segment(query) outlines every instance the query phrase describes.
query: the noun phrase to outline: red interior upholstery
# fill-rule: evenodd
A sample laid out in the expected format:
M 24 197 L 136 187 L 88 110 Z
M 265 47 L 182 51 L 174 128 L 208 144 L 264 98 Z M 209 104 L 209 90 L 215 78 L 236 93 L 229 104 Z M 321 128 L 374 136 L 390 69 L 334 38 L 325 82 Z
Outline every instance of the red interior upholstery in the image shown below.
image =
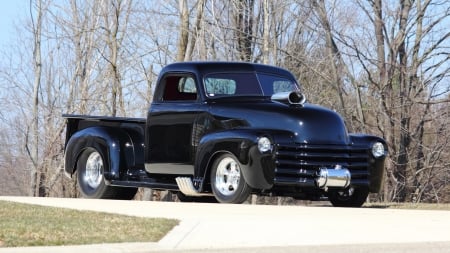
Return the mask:
M 190 93 L 180 92 L 178 89 L 178 85 L 180 77 L 178 76 L 171 76 L 173 77 L 168 77 L 165 79 L 166 85 L 165 83 L 165 88 L 163 98 L 164 101 L 170 101 L 189 100 L 196 100 L 197 98 L 197 94 L 195 93 Z

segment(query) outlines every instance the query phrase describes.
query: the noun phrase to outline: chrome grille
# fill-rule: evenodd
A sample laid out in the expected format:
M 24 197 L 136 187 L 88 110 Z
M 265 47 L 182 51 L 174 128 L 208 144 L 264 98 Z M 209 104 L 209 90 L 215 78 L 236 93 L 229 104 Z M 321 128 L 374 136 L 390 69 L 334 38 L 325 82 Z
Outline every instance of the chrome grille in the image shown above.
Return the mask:
M 275 184 L 293 184 L 310 182 L 314 187 L 313 180 L 317 171 L 321 167 L 333 168 L 338 164 L 350 171 L 353 184 L 368 180 L 368 166 L 369 154 L 367 148 L 363 147 L 358 147 L 346 145 L 334 145 L 286 144 L 278 144 L 276 153 Z

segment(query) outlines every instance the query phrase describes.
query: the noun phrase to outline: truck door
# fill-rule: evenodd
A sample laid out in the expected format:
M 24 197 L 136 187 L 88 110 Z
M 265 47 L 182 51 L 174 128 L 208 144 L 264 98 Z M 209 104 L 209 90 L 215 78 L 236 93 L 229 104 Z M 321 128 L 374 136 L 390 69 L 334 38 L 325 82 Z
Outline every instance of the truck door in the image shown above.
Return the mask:
M 146 169 L 148 173 L 165 174 L 190 175 L 194 175 L 194 156 L 195 151 L 192 140 L 193 126 L 197 118 L 203 111 L 203 107 L 198 98 L 196 81 L 193 75 L 187 74 L 171 74 L 164 77 L 159 84 L 160 92 L 156 92 L 155 97 L 147 116 L 146 143 Z

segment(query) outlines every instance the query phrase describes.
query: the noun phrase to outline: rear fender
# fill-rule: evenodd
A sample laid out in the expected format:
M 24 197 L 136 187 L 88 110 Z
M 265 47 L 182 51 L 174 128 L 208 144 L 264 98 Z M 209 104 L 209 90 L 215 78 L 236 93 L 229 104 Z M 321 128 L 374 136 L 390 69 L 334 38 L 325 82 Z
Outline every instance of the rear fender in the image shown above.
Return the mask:
M 135 152 L 133 142 L 129 135 L 124 131 L 120 129 L 104 127 L 89 127 L 73 134 L 66 145 L 65 156 L 65 172 L 72 176 L 76 169 L 78 159 L 84 150 L 89 147 L 97 149 L 101 154 L 105 163 L 104 168 L 104 175 L 106 180 L 116 180 L 120 179 L 120 169 L 130 168 L 135 165 Z

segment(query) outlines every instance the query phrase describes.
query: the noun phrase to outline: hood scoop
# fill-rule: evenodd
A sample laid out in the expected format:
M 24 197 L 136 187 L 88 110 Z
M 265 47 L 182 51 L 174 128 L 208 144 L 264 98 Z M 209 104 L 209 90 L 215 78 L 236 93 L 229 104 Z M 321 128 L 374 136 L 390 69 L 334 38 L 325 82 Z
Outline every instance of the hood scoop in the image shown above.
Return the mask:
M 271 96 L 271 100 L 276 101 L 287 104 L 294 105 L 302 105 L 306 102 L 306 98 L 304 94 L 299 91 L 292 91 L 290 92 L 284 92 L 276 93 Z

